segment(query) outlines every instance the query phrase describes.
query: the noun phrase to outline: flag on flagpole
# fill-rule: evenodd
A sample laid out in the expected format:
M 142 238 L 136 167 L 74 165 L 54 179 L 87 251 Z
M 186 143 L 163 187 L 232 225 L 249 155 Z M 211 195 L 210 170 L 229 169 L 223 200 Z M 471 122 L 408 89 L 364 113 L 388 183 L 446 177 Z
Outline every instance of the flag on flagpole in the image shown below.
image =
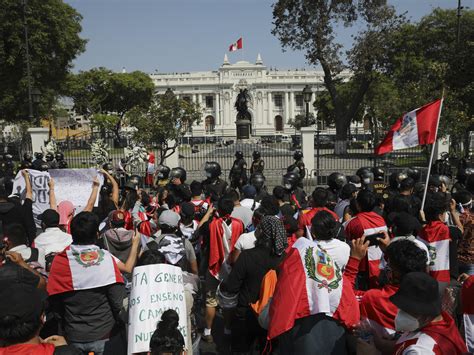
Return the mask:
M 420 145 L 432 144 L 436 141 L 438 123 L 441 109 L 442 100 L 439 99 L 407 113 L 406 113 L 395 122 L 382 142 L 375 148 L 375 154 L 379 155 L 402 149 L 413 147 Z
M 229 51 L 231 52 L 236 51 L 243 48 L 243 39 L 241 36 L 237 41 L 229 46 Z

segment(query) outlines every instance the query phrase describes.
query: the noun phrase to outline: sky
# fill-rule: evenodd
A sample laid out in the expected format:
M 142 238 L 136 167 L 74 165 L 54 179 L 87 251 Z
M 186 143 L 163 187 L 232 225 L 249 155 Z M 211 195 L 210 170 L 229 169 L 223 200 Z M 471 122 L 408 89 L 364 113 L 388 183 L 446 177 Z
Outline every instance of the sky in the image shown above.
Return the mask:
M 228 54 L 231 63 L 242 59 L 254 62 L 259 52 L 266 66 L 281 69 L 291 69 L 308 67 L 304 57 L 304 53 L 291 51 L 283 52 L 278 39 L 271 34 L 272 24 L 272 5 L 275 0 L 65 0 L 83 16 L 81 36 L 88 40 L 85 52 L 74 61 L 74 72 L 102 66 L 119 72 L 124 68 L 128 71 L 139 70 L 149 73 L 158 72 L 166 73 L 217 70 L 223 61 L 224 54 Z M 412 21 L 416 21 L 436 7 L 447 8 L 457 8 L 457 0 L 388 0 L 400 13 L 407 12 L 407 17 Z M 344 29 L 337 32 L 337 40 L 346 46 L 350 46 L 351 31 Z M 232 53 L 228 53 L 228 46 L 242 36 L 245 50 Z M 461 0 L 464 7 L 474 8 L 474 0 Z

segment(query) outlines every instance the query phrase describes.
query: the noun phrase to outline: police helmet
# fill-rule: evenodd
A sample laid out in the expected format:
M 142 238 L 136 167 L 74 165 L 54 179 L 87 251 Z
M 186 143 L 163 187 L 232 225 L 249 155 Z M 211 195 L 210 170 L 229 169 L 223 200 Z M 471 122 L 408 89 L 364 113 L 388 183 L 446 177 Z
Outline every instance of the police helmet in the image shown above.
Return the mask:
M 55 156 L 56 161 L 59 161 L 57 162 L 64 160 L 64 154 L 59 152 L 60 153 L 56 153 Z
M 299 160 L 303 158 L 303 154 L 302 151 L 298 150 L 294 152 L 293 157 L 295 160 Z
M 406 176 L 412 178 L 415 182 L 415 183 L 419 182 L 421 178 L 421 173 L 418 169 L 414 168 L 408 168 L 406 171 Z
M 30 153 L 27 152 L 23 154 L 23 157 L 24 161 L 31 162 L 32 162 L 32 157 Z
M 157 168 L 157 175 L 158 179 L 163 180 L 168 179 L 170 172 L 171 169 L 167 166 L 163 165 L 159 165 Z
M 220 164 L 214 161 L 210 161 L 212 162 L 207 162 L 205 166 L 206 177 L 209 178 L 216 178 L 220 176 L 221 174 L 222 173 Z
M 253 152 L 252 155 L 253 159 L 256 160 L 261 158 L 261 154 L 259 150 L 258 152 L 257 150 Z
M 39 167 L 39 171 L 46 172 L 44 171 L 48 171 L 49 167 L 49 165 L 45 162 L 43 162 Z
M 64 160 L 60 160 L 58 163 L 58 168 L 60 169 L 64 169 L 68 168 L 68 165 L 66 161 Z
M 39 160 L 42 160 L 44 156 L 42 152 L 36 152 L 34 153 L 35 159 Z
M 50 162 L 54 160 L 54 156 L 53 153 L 48 152 L 45 157 L 47 162 Z
M 451 178 L 445 175 L 440 175 L 439 178 L 442 183 L 444 183 L 445 186 L 450 186 L 451 182 Z
M 457 181 L 463 184 L 465 184 L 468 176 L 473 174 L 474 173 L 474 169 L 472 168 L 462 168 L 458 170 L 456 177 Z
M 240 151 L 236 151 L 235 156 L 237 159 L 243 159 L 244 155 L 243 152 L 239 150 Z
M 374 176 L 374 180 L 378 181 L 382 181 L 384 180 L 385 172 L 381 167 L 373 167 L 372 170 L 372 172 Z
M 331 190 L 337 191 L 341 189 L 346 183 L 347 185 L 347 180 L 346 176 L 338 172 L 332 172 L 328 177 L 328 185 Z
M 186 170 L 180 167 L 176 167 L 172 169 L 171 170 L 169 175 L 170 179 L 178 178 L 183 183 L 185 182 L 187 177 Z
M 262 173 L 258 172 L 255 173 L 250 176 L 250 182 L 256 189 L 260 189 L 264 186 L 265 182 L 265 177 Z
M 290 190 L 294 189 L 297 185 L 299 181 L 299 177 L 296 173 L 292 172 L 291 172 L 284 174 L 282 181 L 283 187 L 288 190 Z
M 356 175 L 358 175 L 360 177 L 363 184 L 367 185 L 373 182 L 374 178 L 374 174 L 372 172 L 370 168 L 366 167 L 361 167 L 363 168 L 358 169 L 356 173 Z
M 389 184 L 390 188 L 394 189 L 394 190 L 398 189 L 401 181 L 408 177 L 408 175 L 404 172 L 393 172 L 389 177 Z
M 114 173 L 113 172 L 113 169 L 112 164 L 108 163 L 104 163 L 106 164 L 103 164 L 102 169 L 106 171 L 110 174 Z

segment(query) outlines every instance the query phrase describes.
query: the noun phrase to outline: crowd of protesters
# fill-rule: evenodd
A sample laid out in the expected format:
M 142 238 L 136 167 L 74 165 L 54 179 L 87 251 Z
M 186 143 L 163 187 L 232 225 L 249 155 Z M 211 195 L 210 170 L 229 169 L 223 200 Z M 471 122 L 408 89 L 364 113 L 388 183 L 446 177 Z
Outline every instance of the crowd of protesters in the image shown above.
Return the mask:
M 351 177 L 336 172 L 328 176 L 327 185 L 308 191 L 303 190 L 304 166 L 301 153 L 295 154 L 295 162 L 282 177 L 281 185 L 269 190 L 265 184 L 263 159 L 258 151 L 253 154 L 254 161 L 249 170 L 240 151 L 226 183 L 218 162 L 208 162 L 205 168 L 206 180 L 188 183 L 185 168 L 154 167 L 154 158 L 149 160 L 143 188 L 139 178 L 122 181 L 103 168 L 104 184 L 94 179 L 88 204 L 80 211 L 69 201 L 56 201 L 54 180 L 49 181 L 50 208 L 37 217 L 42 225 L 36 226 L 33 216 L 31 187 L 28 169 L 21 170 L 27 191 L 22 201 L 5 183 L 0 185 L 1 258 L 0 277 L 0 354 L 125 354 L 127 350 L 127 311 L 133 271 L 137 265 L 170 264 L 182 269 L 186 286 L 187 341 L 178 329 L 179 315 L 172 309 L 163 312 L 150 341 L 150 354 L 190 354 L 199 352 L 199 347 L 184 344 L 225 342 L 232 354 L 464 354 L 474 351 L 474 240 L 472 195 L 474 191 L 474 175 L 472 169 L 459 169 L 455 185 L 445 176 L 431 176 L 426 187 L 419 171 L 411 168 L 389 175 L 387 185 L 382 168 L 361 168 Z M 222 318 L 223 332 L 216 330 L 216 317 Z M 93 207 L 98 195 L 98 207 Z

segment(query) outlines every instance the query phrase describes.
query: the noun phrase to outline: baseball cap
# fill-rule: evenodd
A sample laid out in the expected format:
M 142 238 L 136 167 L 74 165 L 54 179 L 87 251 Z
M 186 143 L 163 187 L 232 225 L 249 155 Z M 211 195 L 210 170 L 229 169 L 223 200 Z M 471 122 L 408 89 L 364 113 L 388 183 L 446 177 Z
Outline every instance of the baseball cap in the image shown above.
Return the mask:
M 38 215 L 38 219 L 43 222 L 45 226 L 59 226 L 60 216 L 58 212 L 52 209 L 46 209 L 42 214 Z
M 9 316 L 14 316 L 26 321 L 40 316 L 44 310 L 44 303 L 47 298 L 47 294 L 45 291 L 20 283 L 13 283 L 6 287 L 2 287 L 0 290 L 0 317 Z
M 158 224 L 161 225 L 167 225 L 171 227 L 176 227 L 179 225 L 180 217 L 177 213 L 170 210 L 164 210 L 160 215 L 158 219 Z
M 181 210 L 180 214 L 184 217 L 190 217 L 195 215 L 195 205 L 189 202 L 183 202 L 180 206 Z
M 243 194 L 245 198 L 254 198 L 256 195 L 256 188 L 252 185 L 245 185 L 242 190 Z

